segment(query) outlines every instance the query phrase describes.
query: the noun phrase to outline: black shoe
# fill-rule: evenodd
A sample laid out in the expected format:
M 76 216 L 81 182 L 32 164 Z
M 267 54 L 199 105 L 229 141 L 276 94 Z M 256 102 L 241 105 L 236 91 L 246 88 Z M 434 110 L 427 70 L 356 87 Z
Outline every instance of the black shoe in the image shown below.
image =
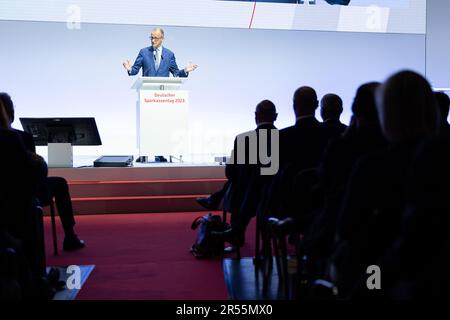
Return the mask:
M 232 245 L 238 247 L 242 247 L 244 244 L 244 237 L 239 235 L 234 232 L 232 228 L 230 228 L 222 232 L 217 232 L 213 231 L 211 232 L 211 236 L 221 240 L 221 241 L 230 243 Z
M 63 247 L 64 250 L 67 251 L 72 251 L 80 249 L 85 247 L 85 243 L 84 241 L 79 239 L 76 235 L 72 235 L 74 236 L 66 236 L 64 240 Z
M 239 249 L 235 246 L 228 246 L 224 248 L 223 253 L 226 254 L 234 253 Z
M 220 200 L 219 202 L 214 200 L 213 199 L 210 195 L 209 197 L 196 198 L 197 203 L 203 207 L 209 210 L 217 210 L 220 204 Z

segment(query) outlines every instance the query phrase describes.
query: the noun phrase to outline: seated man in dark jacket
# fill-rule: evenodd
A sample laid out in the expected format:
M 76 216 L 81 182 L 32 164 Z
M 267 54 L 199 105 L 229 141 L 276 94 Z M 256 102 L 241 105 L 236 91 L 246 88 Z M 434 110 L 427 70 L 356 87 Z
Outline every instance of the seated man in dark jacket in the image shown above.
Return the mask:
M 274 125 L 277 115 L 275 106 L 270 100 L 263 100 L 256 107 L 255 116 L 255 120 L 257 127 L 254 131 L 247 132 L 236 137 L 232 154 L 233 162 L 226 165 L 226 174 L 228 181 L 226 184 L 228 187 L 226 198 L 228 203 L 226 205 L 228 211 L 232 213 L 231 218 L 231 229 L 221 233 L 213 233 L 219 237 L 235 246 L 242 246 L 244 243 L 246 229 L 252 217 L 256 216 L 256 210 L 261 194 L 261 189 L 267 178 L 271 178 L 271 170 L 278 170 L 278 162 L 274 159 L 278 150 L 274 151 L 272 144 L 278 141 L 272 141 L 272 130 L 276 130 L 275 134 L 279 133 Z M 262 163 L 261 158 L 261 153 L 271 157 L 269 163 Z M 264 142 L 262 139 L 267 139 L 267 146 L 266 150 L 259 150 Z M 249 138 L 249 143 L 242 143 L 244 136 Z M 252 141 L 250 137 L 256 138 Z M 262 134 L 267 134 L 262 138 Z
M 14 289 L 9 286 L 10 290 L 0 290 L 5 298 L 22 298 L 26 299 L 40 294 L 38 282 L 46 276 L 45 254 L 44 250 L 41 217 L 36 210 L 35 191 L 37 183 L 47 175 L 47 168 L 42 158 L 27 151 L 19 134 L 12 130 L 2 100 L 0 100 L 0 150 L 4 156 L 0 157 L 0 247 L 2 251 L 0 261 L 0 277 L 14 285 Z M 12 262 L 13 266 L 7 265 Z
M 69 190 L 66 179 L 59 177 L 45 177 L 39 184 L 37 190 L 37 195 L 41 206 L 48 206 L 54 197 L 63 228 L 65 233 L 65 237 L 63 246 L 64 250 L 69 251 L 83 248 L 85 245 L 84 241 L 79 239 L 74 230 L 75 223 Z M 14 108 L 13 103 L 9 95 L 5 93 L 0 93 L 0 99 L 5 109 L 11 125 L 14 120 Z M 12 129 L 20 135 L 27 150 L 36 155 L 36 148 L 32 136 L 25 132 L 18 130 Z

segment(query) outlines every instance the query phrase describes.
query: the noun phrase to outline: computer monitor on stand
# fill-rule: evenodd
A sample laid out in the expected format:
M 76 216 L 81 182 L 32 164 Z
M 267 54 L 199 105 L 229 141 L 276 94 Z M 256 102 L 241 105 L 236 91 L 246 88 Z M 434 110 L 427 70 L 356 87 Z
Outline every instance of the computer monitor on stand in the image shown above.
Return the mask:
M 24 130 L 32 135 L 36 146 L 48 146 L 48 163 L 49 167 L 73 167 L 73 157 L 72 146 L 94 146 L 102 144 L 94 118 L 20 118 L 21 123 Z

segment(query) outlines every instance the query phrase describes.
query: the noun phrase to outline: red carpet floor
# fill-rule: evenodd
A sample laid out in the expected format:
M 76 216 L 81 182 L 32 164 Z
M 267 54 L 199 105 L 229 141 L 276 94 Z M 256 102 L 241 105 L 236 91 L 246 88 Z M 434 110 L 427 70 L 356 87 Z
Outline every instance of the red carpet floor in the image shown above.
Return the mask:
M 76 232 L 87 244 L 86 248 L 73 252 L 62 251 L 63 232 L 57 216 L 59 256 L 53 256 L 50 219 L 45 217 L 45 227 L 47 258 L 47 266 L 64 266 L 73 264 L 84 265 L 95 265 L 95 268 L 76 298 L 82 300 L 103 299 L 197 300 L 228 299 L 222 268 L 222 264 L 219 258 L 212 260 L 197 260 L 189 253 L 189 249 L 195 239 L 196 233 L 189 228 L 193 218 L 205 213 L 167 213 L 161 214 L 153 213 L 151 214 L 128 214 L 77 216 Z M 248 229 L 248 242 L 241 252 L 243 256 L 252 256 L 254 251 L 254 222 Z

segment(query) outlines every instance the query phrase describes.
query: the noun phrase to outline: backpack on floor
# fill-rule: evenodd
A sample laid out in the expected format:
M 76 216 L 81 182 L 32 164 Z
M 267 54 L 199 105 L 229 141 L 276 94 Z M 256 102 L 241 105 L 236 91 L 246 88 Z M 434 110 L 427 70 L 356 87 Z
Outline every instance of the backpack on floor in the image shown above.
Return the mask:
M 203 216 L 198 217 L 192 222 L 191 229 L 195 230 L 199 227 L 196 240 L 192 247 L 191 246 L 190 252 L 197 258 L 210 258 L 214 256 L 219 255 L 223 252 L 224 246 L 224 242 L 216 237 L 212 237 L 211 234 L 212 231 L 221 232 L 229 228 L 228 224 L 222 222 L 222 219 L 220 215 L 214 215 L 211 213 Z

